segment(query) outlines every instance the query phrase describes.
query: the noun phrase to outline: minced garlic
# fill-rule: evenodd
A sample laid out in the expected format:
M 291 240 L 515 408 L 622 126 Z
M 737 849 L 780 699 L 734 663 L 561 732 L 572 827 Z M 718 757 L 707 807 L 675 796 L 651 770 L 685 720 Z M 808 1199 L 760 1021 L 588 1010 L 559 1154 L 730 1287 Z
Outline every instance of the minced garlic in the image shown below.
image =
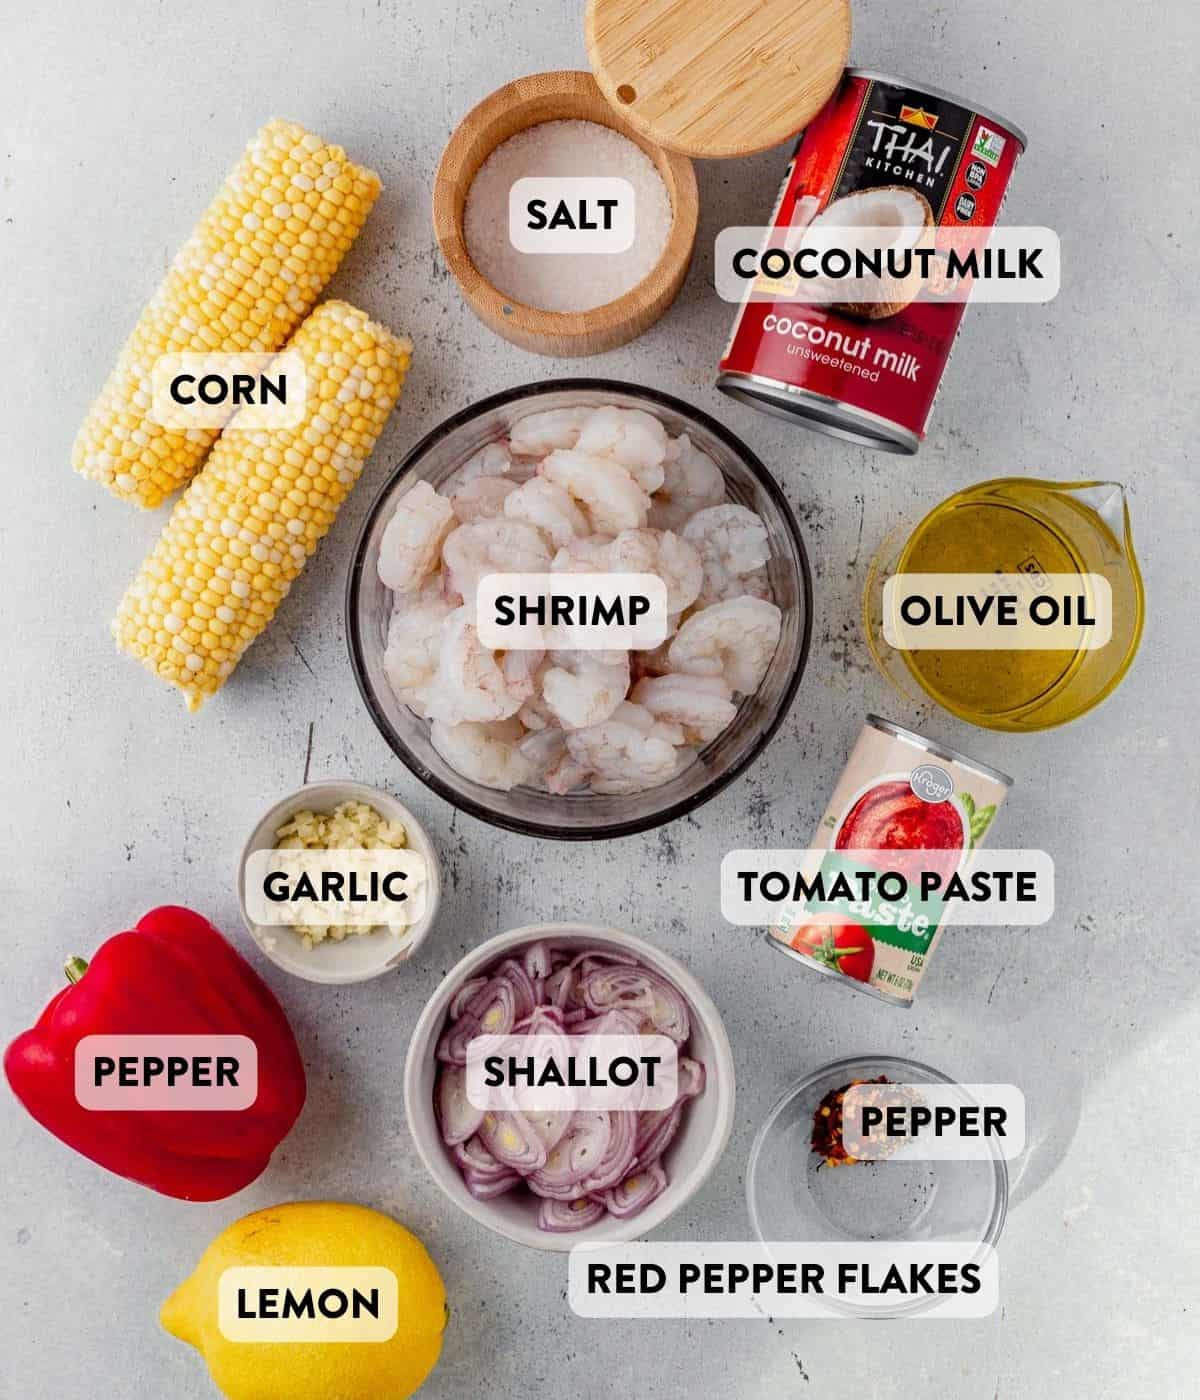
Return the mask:
M 320 813 L 309 810 L 299 811 L 275 833 L 277 849 L 402 849 L 407 847 L 407 832 L 402 822 L 388 820 L 369 804 L 357 801 L 347 801 L 338 805 L 332 813 Z M 327 939 L 341 941 L 349 935 L 371 933 L 373 928 L 362 926 L 320 925 L 306 923 L 295 930 L 308 948 Z

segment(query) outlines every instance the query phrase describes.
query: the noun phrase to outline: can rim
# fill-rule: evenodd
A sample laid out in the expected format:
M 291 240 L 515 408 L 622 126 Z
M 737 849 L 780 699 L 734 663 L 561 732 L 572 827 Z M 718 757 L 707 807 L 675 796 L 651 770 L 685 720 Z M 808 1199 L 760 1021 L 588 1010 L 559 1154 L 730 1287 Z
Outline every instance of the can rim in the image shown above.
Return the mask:
M 914 987 L 914 999 L 905 999 L 893 996 L 871 985 L 848 978 L 798 951 L 769 932 L 764 935 L 773 948 L 809 970 L 825 976 L 835 978 L 849 990 L 872 996 L 886 1004 L 910 1010 L 916 995 Z
M 993 110 L 986 108 L 947 90 L 923 83 L 917 83 L 902 77 L 877 70 L 851 66 L 846 69 L 846 75 L 884 82 L 925 93 L 935 98 L 952 102 L 977 115 L 988 119 L 1004 127 L 1020 144 L 1022 153 L 1028 148 L 1028 139 L 1023 130 L 1008 119 Z
M 919 450 L 921 439 L 915 432 L 881 415 L 811 389 L 742 370 L 722 370 L 715 386 L 728 396 L 808 428 L 845 441 L 898 455 L 913 455 Z M 839 414 L 845 421 L 835 421 Z
M 945 760 L 958 763 L 980 775 L 999 782 L 1007 788 L 1012 788 L 1014 781 L 1012 777 L 999 770 L 949 747 L 930 740 L 912 730 L 870 712 L 865 719 L 867 724 L 893 737 L 903 739 L 922 750 Z

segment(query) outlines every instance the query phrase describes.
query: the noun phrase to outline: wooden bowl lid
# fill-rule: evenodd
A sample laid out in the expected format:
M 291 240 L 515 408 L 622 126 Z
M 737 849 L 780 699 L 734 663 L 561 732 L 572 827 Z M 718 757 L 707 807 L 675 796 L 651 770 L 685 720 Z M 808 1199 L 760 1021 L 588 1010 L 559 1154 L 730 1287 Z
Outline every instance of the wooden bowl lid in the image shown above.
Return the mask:
M 802 129 L 831 96 L 846 65 L 851 29 L 849 0 L 587 0 L 586 37 L 591 65 L 604 95 L 632 126 L 663 147 L 697 158 L 740 157 L 772 147 Z

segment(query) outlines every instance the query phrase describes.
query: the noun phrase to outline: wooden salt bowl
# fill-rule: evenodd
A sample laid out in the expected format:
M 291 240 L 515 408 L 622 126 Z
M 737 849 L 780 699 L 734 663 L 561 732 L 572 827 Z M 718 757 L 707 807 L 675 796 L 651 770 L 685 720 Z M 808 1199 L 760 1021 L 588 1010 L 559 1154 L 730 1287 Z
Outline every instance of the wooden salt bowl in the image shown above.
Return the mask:
M 605 98 L 591 73 L 565 70 L 532 75 L 515 80 L 490 95 L 465 116 L 452 135 L 438 164 L 433 191 L 433 227 L 443 256 L 473 312 L 497 334 L 524 349 L 549 356 L 575 357 L 611 350 L 636 338 L 664 314 L 681 288 L 690 263 L 698 222 L 698 193 L 693 165 L 687 157 L 664 150 L 623 120 Z M 501 293 L 481 275 L 469 256 L 464 234 L 464 209 L 469 188 L 479 168 L 496 147 L 526 128 L 553 120 L 586 120 L 611 128 L 635 143 L 653 162 L 666 187 L 672 207 L 672 224 L 661 257 L 645 279 L 616 300 L 582 312 L 549 312 L 519 303 Z

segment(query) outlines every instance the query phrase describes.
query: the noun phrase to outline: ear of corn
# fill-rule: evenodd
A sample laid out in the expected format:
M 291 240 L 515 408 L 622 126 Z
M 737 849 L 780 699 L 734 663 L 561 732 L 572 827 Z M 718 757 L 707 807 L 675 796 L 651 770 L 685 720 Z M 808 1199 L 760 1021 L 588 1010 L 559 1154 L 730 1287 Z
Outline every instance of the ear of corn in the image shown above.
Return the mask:
M 178 501 L 159 540 L 119 605 L 112 629 L 118 645 L 162 679 L 179 687 L 191 711 L 220 688 L 246 649 L 268 624 L 291 584 L 334 521 L 399 396 L 411 356 L 412 345 L 342 301 L 324 302 L 302 325 L 287 348 L 304 361 L 307 391 L 303 418 L 293 429 L 238 430 L 236 414 L 226 427 L 205 466 Z
M 184 352 L 273 352 L 279 349 L 316 301 L 364 223 L 382 185 L 374 171 L 352 163 L 340 147 L 328 145 L 298 124 L 275 120 L 259 132 L 177 256 L 121 352 L 118 362 L 76 437 L 72 459 L 75 470 L 108 486 L 117 495 L 150 509 L 194 476 L 217 434 L 214 430 L 166 428 L 150 419 L 152 370 L 159 356 Z

